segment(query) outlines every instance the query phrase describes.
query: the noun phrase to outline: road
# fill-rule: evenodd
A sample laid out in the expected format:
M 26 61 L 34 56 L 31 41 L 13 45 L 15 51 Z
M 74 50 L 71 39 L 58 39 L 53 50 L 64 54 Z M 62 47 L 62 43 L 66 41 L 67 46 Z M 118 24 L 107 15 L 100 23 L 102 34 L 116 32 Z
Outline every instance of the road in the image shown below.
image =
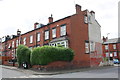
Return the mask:
M 84 71 L 80 72 L 68 73 L 63 74 L 49 75 L 35 75 L 28 73 L 15 70 L 5 69 L 7 68 L 2 68 L 2 77 L 5 78 L 118 78 L 118 71 L 120 75 L 120 67 L 110 67 L 108 68 L 99 69 Z

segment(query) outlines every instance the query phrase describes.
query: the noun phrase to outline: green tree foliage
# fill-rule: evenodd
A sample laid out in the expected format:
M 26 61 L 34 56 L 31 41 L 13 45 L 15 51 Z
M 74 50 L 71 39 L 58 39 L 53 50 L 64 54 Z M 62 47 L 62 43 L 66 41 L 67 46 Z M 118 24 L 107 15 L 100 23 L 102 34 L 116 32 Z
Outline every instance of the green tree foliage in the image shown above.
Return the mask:
M 31 58 L 30 60 L 32 65 L 46 65 L 51 62 L 58 61 L 72 61 L 74 56 L 74 54 L 73 50 L 69 49 L 70 48 L 59 47 L 45 46 L 36 48 L 32 51 Z
M 21 66 L 23 62 L 28 62 L 26 63 L 30 64 L 30 58 L 31 50 L 27 47 L 23 45 L 19 45 L 17 49 L 17 58 L 19 66 Z

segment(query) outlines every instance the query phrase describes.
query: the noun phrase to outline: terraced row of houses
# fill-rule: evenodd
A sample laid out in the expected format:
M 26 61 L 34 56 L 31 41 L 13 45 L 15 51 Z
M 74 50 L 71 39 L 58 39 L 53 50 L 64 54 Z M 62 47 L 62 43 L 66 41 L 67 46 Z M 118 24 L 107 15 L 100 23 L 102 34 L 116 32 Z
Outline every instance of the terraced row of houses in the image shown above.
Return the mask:
M 80 5 L 77 4 L 75 5 L 76 9 L 76 13 L 74 14 L 58 20 L 57 21 L 53 21 L 53 19 L 52 14 L 48 19 L 48 24 L 45 25 L 40 23 L 34 23 L 34 30 L 29 31 L 23 34 L 21 34 L 21 32 L 18 28 L 17 33 L 17 35 L 8 36 L 4 36 L 2 39 L 1 46 L 1 56 L 8 57 L 3 59 L 3 64 L 4 62 L 4 60 L 7 61 L 11 60 L 16 59 L 16 50 L 18 46 L 18 45 L 22 44 L 27 46 L 31 49 L 35 47 L 40 47 L 45 45 L 54 46 L 61 45 L 67 48 L 70 48 L 74 50 L 75 54 L 73 61 L 71 63 L 73 66 L 78 67 L 86 67 L 99 66 L 100 64 L 103 60 L 102 48 L 101 31 L 101 27 L 97 20 L 95 18 L 95 13 L 94 11 L 90 11 L 90 13 L 87 9 L 82 11 Z

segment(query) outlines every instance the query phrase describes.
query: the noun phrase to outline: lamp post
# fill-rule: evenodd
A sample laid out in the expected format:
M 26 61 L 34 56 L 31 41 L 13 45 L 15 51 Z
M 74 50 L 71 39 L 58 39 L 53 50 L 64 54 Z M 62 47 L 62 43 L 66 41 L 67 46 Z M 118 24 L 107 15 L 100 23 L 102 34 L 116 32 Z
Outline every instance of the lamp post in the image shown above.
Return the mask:
M 20 45 L 20 43 L 21 31 L 20 32 L 18 28 L 17 33 L 18 39 L 18 43 L 16 44 Z M 15 54 L 13 62 L 13 66 L 15 66 L 16 58 L 16 46 L 15 48 L 15 52 L 14 56 Z
M 108 41 L 108 64 L 110 61 L 110 50 L 109 47 L 110 49 L 109 43 Z M 111 33 L 107 33 L 107 37 L 108 39 L 108 35 Z
M 20 32 L 18 28 L 17 33 L 18 37 L 19 35 L 19 39 L 18 43 L 20 46 L 20 43 L 21 31 Z

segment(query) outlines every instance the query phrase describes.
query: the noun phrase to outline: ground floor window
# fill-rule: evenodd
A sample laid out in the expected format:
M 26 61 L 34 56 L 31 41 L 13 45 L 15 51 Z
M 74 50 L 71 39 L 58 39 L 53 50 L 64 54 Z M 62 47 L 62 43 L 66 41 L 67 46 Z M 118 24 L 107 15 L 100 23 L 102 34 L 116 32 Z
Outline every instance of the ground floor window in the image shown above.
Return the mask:
M 117 56 L 117 52 L 114 52 L 114 56 L 116 57 Z
M 108 56 L 109 58 L 109 53 L 108 52 L 105 53 L 107 58 Z
M 61 41 L 50 43 L 48 44 L 51 46 L 56 46 L 60 45 L 66 48 L 68 48 L 68 41 L 66 39 L 65 41 Z

